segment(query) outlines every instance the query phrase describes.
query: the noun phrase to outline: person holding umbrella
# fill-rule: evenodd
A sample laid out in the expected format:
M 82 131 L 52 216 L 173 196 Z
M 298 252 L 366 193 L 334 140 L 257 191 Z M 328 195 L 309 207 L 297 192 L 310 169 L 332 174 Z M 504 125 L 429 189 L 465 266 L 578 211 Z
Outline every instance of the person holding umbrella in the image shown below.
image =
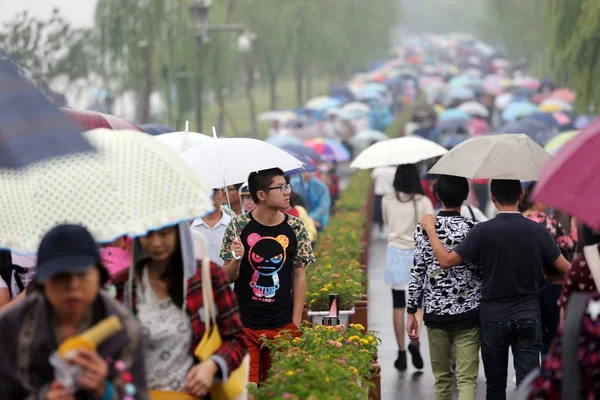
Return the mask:
M 244 332 L 248 342 L 250 358 L 250 382 L 257 385 L 265 380 L 271 365 L 270 351 L 265 348 L 263 338 L 271 340 L 282 331 L 292 331 L 294 335 L 298 335 L 297 328 L 302 320 L 306 294 L 306 268 L 313 263 L 315 259 L 307 230 L 301 220 L 280 211 L 289 208 L 291 189 L 291 185 L 286 182 L 283 171 L 279 167 L 250 173 L 248 180 L 249 191 L 257 207 L 254 211 L 234 218 L 227 229 L 221 251 L 221 257 L 225 260 L 224 269 L 231 283 L 235 283 L 235 291 L 239 301 Z
M 0 324 L 3 328 L 0 332 L 0 385 L 3 399 L 20 399 L 24 398 L 73 400 L 95 398 L 104 399 L 123 398 L 128 395 L 137 400 L 148 399 L 142 335 L 140 326 L 123 307 L 101 293 L 100 289 L 108 279 L 108 273 L 102 264 L 99 250 L 91 234 L 83 227 L 72 225 L 60 225 L 48 232 L 39 247 L 36 270 L 37 288 L 21 302 L 7 308 L 0 316 Z M 68 360 L 81 368 L 73 387 L 61 380 L 57 379 L 54 364 L 50 361 L 61 343 L 110 316 L 117 316 L 124 329 L 112 335 L 97 347 L 97 351 L 79 350 Z

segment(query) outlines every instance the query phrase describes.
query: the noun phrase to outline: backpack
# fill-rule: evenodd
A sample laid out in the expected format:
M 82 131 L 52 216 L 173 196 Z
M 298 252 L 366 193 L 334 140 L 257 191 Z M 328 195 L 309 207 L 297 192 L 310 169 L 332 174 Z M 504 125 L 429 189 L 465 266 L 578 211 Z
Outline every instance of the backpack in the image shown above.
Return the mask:
M 0 276 L 4 281 L 8 288 L 11 299 L 12 298 L 19 294 L 17 293 L 12 293 L 12 284 L 13 276 L 20 293 L 25 290 L 25 286 L 21 278 L 21 274 L 24 274 L 28 271 L 20 266 L 13 264 L 11 252 L 3 250 L 0 253 Z

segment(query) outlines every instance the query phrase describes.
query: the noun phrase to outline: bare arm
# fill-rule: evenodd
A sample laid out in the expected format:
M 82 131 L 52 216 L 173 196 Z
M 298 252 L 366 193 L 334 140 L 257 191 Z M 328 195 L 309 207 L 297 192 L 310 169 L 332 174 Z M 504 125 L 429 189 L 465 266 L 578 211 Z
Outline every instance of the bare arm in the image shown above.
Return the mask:
M 230 283 L 234 282 L 238 279 L 239 275 L 241 260 L 231 259 L 230 261 L 226 261 L 223 266 L 224 272 L 225 272 Z
M 306 295 L 306 268 L 299 263 L 294 270 L 293 295 L 293 316 L 292 314 L 293 321 L 298 327 L 301 322 L 305 303 Z
M 11 298 L 9 292 L 10 291 L 6 288 L 0 288 L 0 308 L 10 303 L 11 302 Z
M 570 267 L 570 263 L 562 254 L 554 261 L 553 265 L 562 272 L 566 274 L 568 271 Z

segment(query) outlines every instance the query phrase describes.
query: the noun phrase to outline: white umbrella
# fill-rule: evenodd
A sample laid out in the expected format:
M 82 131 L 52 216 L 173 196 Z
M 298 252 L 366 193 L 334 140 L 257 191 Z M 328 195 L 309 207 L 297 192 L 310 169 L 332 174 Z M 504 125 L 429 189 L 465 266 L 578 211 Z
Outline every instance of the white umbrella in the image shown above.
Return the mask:
M 258 115 L 258 120 L 262 122 L 273 121 L 278 121 L 284 123 L 293 119 L 297 118 L 297 113 L 290 111 L 268 111 L 270 112 L 265 112 Z
M 371 110 L 370 106 L 364 103 L 358 102 L 353 102 L 347 104 L 343 106 L 342 110 L 348 112 L 361 112 L 366 114 L 370 112 Z
M 2 231 L 0 238 L 0 247 L 10 249 L 23 254 L 35 254 L 42 236 L 58 224 L 65 223 L 79 224 L 85 226 L 98 242 L 110 242 L 122 235 L 139 236 L 151 230 L 197 218 L 212 210 L 212 202 L 209 197 L 210 189 L 178 155 L 146 134 L 136 131 L 97 129 L 83 134 L 99 151 L 95 153 L 80 153 L 62 157 L 57 157 L 33 164 L 23 169 L 0 169 L 0 224 Z
M 478 102 L 474 101 L 469 101 L 471 102 L 466 102 L 458 106 L 458 109 L 468 114 L 473 117 L 478 117 L 487 118 L 489 115 L 489 110 L 482 104 Z
M 425 160 L 443 155 L 448 152 L 445 148 L 432 141 L 427 140 L 416 136 L 410 136 L 381 141 L 370 146 L 358 155 L 356 159 L 350 165 L 351 168 L 368 169 L 379 167 L 407 164 L 413 164 Z
M 527 136 L 523 134 L 504 134 L 498 135 L 473 137 L 457 145 L 436 163 L 428 173 L 433 174 L 441 174 L 459 176 L 474 179 L 509 179 L 533 181 L 538 179 L 543 164 L 550 160 L 551 156 L 540 146 Z
M 376 130 L 372 130 L 364 130 L 358 133 L 349 139 L 350 144 L 354 147 L 354 150 L 362 151 L 363 150 L 374 142 L 378 142 L 380 141 L 387 140 L 390 138 L 384 133 Z
M 211 188 L 223 188 L 224 186 L 246 182 L 249 174 L 253 172 L 277 167 L 285 172 L 301 168 L 304 164 L 285 151 L 261 140 L 246 138 L 220 138 L 216 138 L 188 150 L 181 155 L 186 162 L 190 165 Z
M 153 138 L 166 145 L 176 152 L 180 154 L 191 148 L 207 141 L 212 141 L 213 139 L 209 136 L 195 132 L 181 131 L 179 132 L 174 132 L 153 136 Z

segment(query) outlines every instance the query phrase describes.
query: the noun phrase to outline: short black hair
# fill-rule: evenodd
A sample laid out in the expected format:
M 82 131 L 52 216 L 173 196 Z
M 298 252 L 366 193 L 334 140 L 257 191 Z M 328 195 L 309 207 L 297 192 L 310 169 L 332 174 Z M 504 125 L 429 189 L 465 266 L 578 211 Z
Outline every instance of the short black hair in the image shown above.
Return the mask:
M 446 208 L 453 208 L 460 207 L 465 200 L 467 199 L 469 191 L 469 184 L 466 178 L 462 177 L 446 175 L 440 175 L 434 185 L 434 192 Z
M 399 165 L 396 171 L 393 184 L 396 192 L 400 192 L 413 195 L 416 194 L 425 194 L 423 189 L 421 183 L 420 175 L 417 166 L 414 164 L 406 164 L 402 165 Z
M 303 198 L 296 192 L 292 191 L 290 194 L 290 206 L 293 207 L 299 206 L 305 208 L 306 208 Z
M 507 206 L 514 205 L 518 203 L 522 192 L 521 182 L 518 180 L 495 179 L 491 181 L 490 188 L 492 195 L 500 205 Z
M 531 182 L 526 188 L 524 192 L 523 198 L 519 205 L 519 211 L 522 213 L 532 208 L 535 203 L 533 199 L 533 192 L 536 186 L 536 182 Z
M 253 201 L 257 204 L 259 204 L 260 200 L 257 195 L 258 191 L 264 190 L 268 189 L 271 184 L 273 178 L 279 176 L 284 176 L 284 172 L 279 168 L 272 168 L 264 170 L 250 173 L 248 180 L 248 185 L 249 191 Z

